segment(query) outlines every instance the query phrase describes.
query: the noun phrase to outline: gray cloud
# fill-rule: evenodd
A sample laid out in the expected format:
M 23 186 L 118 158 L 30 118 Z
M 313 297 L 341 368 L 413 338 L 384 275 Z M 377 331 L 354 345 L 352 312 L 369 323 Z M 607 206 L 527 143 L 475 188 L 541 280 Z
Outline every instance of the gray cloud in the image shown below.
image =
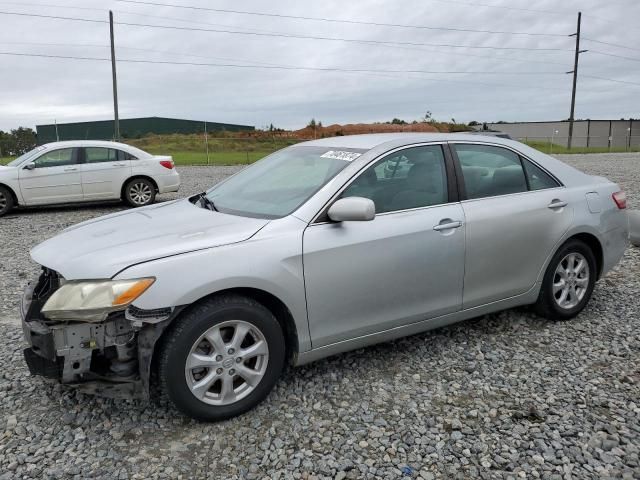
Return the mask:
M 155 115 L 292 128 L 302 127 L 312 116 L 326 124 L 386 120 L 395 117 L 415 120 L 429 110 L 441 120 L 542 120 L 567 118 L 572 77 L 563 73 L 573 68 L 573 38 L 504 35 L 395 28 L 260 17 L 104 1 L 30 0 L 26 3 L 0 0 L 0 11 L 36 13 L 107 20 L 107 9 L 114 9 L 116 21 L 346 38 L 382 41 L 564 49 L 550 52 L 410 46 L 391 46 L 150 28 L 116 25 L 117 58 L 184 62 L 276 65 L 350 69 L 497 72 L 502 74 L 459 74 L 431 75 L 411 73 L 375 74 L 197 66 L 118 63 L 121 118 Z M 513 2 L 501 1 L 501 5 L 552 11 L 556 14 L 472 6 L 438 0 L 414 0 L 398 3 L 387 0 L 303 2 L 285 1 L 266 3 L 253 0 L 230 2 L 215 3 L 215 7 L 380 22 L 495 30 L 523 31 L 568 34 L 574 31 L 577 9 L 583 10 L 583 36 L 640 49 L 640 28 L 635 21 L 640 15 L 640 6 L 633 0 L 602 2 L 594 0 L 564 1 Z M 111 118 L 112 112 L 110 64 L 106 62 L 0 56 L 0 130 L 45 123 Z M 108 24 L 0 15 L 0 51 L 108 58 Z M 580 77 L 576 113 L 581 118 L 638 117 L 638 86 Z M 640 62 L 599 55 L 594 50 L 640 59 L 640 50 L 625 49 L 584 41 L 582 45 L 592 51 L 581 56 L 580 73 L 640 83 Z M 32 6 L 36 3 L 103 9 L 95 10 Z M 211 4 L 194 0 L 183 4 L 207 6 Z M 537 75 L 541 72 L 559 72 L 554 75 Z M 157 0 L 180 4 L 182 0 Z

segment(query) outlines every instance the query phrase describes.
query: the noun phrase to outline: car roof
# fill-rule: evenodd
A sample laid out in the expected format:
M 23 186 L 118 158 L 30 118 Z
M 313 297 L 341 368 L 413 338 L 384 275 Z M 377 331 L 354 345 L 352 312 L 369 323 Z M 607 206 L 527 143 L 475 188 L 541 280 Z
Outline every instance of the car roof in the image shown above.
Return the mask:
M 67 147 L 85 147 L 90 146 L 110 148 L 130 149 L 132 147 L 126 144 L 121 143 L 117 142 L 96 140 L 72 140 L 70 141 L 63 141 L 47 143 L 42 145 L 44 147 L 48 149 L 50 148 Z
M 499 143 L 507 145 L 512 145 L 519 142 L 494 136 L 486 136 L 475 134 L 470 138 L 472 132 L 448 133 L 415 133 L 388 133 L 356 135 L 329 137 L 324 138 L 301 143 L 297 145 L 312 146 L 337 147 L 369 150 L 388 143 L 398 147 L 404 144 L 418 143 L 422 142 L 475 141 L 482 141 L 483 138 L 493 143 Z

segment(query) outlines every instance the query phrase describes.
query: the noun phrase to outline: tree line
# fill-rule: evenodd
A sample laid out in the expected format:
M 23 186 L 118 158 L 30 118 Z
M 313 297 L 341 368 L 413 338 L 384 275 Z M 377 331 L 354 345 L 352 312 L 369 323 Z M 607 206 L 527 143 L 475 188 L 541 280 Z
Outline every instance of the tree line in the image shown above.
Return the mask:
M 20 127 L 7 132 L 0 130 L 0 157 L 18 156 L 31 150 L 37 145 L 37 138 L 36 133 L 32 128 Z

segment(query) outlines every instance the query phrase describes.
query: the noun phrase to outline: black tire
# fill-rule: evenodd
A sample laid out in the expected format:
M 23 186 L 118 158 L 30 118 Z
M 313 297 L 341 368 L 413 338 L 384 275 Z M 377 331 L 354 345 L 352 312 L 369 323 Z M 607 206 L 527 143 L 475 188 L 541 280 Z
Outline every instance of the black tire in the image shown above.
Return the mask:
M 285 340 L 280 324 L 268 309 L 252 299 L 238 295 L 223 295 L 204 300 L 186 311 L 180 316 L 165 334 L 158 361 L 158 374 L 161 390 L 182 413 L 198 420 L 207 421 L 219 421 L 239 415 L 251 409 L 262 401 L 272 389 L 280 376 L 285 362 Z M 186 361 L 194 345 L 206 331 L 217 325 L 231 321 L 242 321 L 256 328 L 266 341 L 268 348 L 268 358 L 262 378 L 245 397 L 226 405 L 212 405 L 197 397 L 191 390 L 187 382 Z M 222 388 L 222 384 L 215 383 L 208 389 Z M 203 376 L 209 373 L 208 369 L 204 371 Z M 227 369 L 219 378 L 228 373 Z
M 132 207 L 140 207 L 152 204 L 155 200 L 156 194 L 156 188 L 152 181 L 145 178 L 133 178 L 126 183 L 123 190 L 123 197 L 127 204 Z
M 12 192 L 8 189 L 0 185 L 0 216 L 2 216 L 9 212 L 13 208 L 14 204 L 13 196 Z
M 551 320 L 568 320 L 573 318 L 579 314 L 584 308 L 591 297 L 595 285 L 597 274 L 597 265 L 595 257 L 590 247 L 580 240 L 569 240 L 559 248 L 549 264 L 545 273 L 537 302 L 534 305 L 534 309 L 538 315 Z M 582 298 L 578 301 L 576 305 L 569 308 L 565 308 L 561 307 L 554 291 L 554 282 L 557 278 L 556 270 L 566 257 L 573 253 L 582 255 L 588 264 L 588 282 Z

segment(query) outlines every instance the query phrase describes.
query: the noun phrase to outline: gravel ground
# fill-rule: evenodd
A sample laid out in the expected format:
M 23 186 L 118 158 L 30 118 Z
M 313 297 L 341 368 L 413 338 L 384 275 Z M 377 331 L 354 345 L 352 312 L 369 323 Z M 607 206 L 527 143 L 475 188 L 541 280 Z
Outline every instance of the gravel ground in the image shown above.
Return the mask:
M 0 351 L 0 478 L 258 478 L 471 478 L 640 478 L 640 249 L 630 248 L 619 266 L 597 285 L 592 302 L 576 320 L 562 323 L 547 322 L 522 309 L 490 315 L 431 332 L 341 355 L 287 372 L 266 401 L 247 415 L 218 424 L 198 424 L 179 415 L 170 406 L 93 398 L 28 375 L 21 356 L 21 331 L 15 323 L 17 298 L 27 278 L 38 272 L 27 256 L 29 248 L 70 224 L 120 209 L 121 205 L 95 207 L 49 208 L 16 213 L 0 220 L 0 235 L 3 251 L 0 267 Z M 605 175 L 625 186 L 632 208 L 640 208 L 640 154 L 565 156 L 566 161 L 590 173 Z M 183 195 L 201 190 L 232 172 L 235 168 L 190 168 L 182 168 Z

